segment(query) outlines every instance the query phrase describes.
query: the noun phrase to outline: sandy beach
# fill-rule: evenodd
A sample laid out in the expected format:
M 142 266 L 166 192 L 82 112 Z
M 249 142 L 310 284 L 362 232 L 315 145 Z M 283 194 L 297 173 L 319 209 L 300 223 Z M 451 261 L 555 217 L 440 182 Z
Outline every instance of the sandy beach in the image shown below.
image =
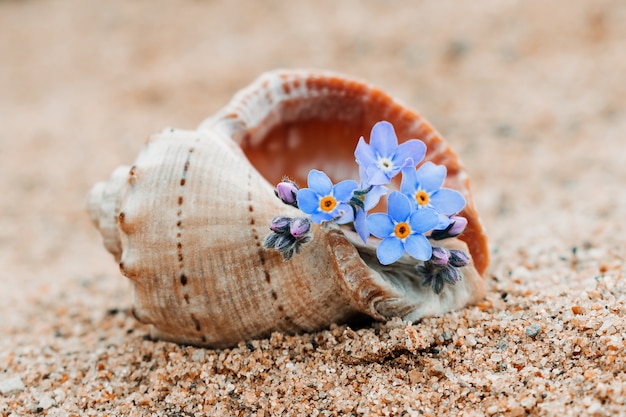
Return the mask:
M 626 3 L 620 0 L 548 1 L 329 1 L 201 1 L 165 2 L 0 0 L 0 193 L 0 417 L 58 416 L 626 416 L 626 313 L 625 264 L 626 163 Z M 84 207 L 89 187 L 135 159 L 149 135 L 168 127 L 193 129 L 261 73 L 276 68 L 322 68 L 368 80 L 422 114 L 441 133 L 462 160 L 470 176 L 474 199 L 489 237 L 491 263 L 486 277 L 487 295 L 480 304 L 412 324 L 398 319 L 357 328 L 337 323 L 320 332 L 296 335 L 274 333 L 268 339 L 245 341 L 230 349 L 215 350 L 150 340 L 148 327 L 133 318 L 131 285 L 105 248 Z

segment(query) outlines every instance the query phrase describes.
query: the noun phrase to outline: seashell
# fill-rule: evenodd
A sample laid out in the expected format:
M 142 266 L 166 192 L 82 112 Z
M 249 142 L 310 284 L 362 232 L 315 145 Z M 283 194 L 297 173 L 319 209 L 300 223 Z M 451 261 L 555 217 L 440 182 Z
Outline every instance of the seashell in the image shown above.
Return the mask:
M 152 136 L 131 167 L 119 167 L 108 181 L 96 184 L 89 195 L 89 214 L 102 235 L 106 249 L 113 254 L 122 272 L 134 285 L 134 314 L 140 322 L 152 324 L 152 337 L 188 344 L 215 347 L 229 347 L 240 341 L 264 337 L 275 331 L 291 333 L 316 331 L 336 322 L 345 322 L 363 315 L 382 321 L 398 316 L 411 321 L 457 309 L 481 300 L 485 293 L 484 274 L 488 265 L 487 239 L 472 200 L 468 177 L 454 152 L 421 116 L 369 84 L 330 72 L 282 70 L 262 74 L 253 84 L 237 93 L 229 104 L 194 130 L 168 129 Z M 353 154 L 359 136 L 368 136 L 373 124 L 383 119 L 393 123 L 400 142 L 416 137 L 427 143 L 427 160 L 447 166 L 446 186 L 458 190 L 465 196 L 467 204 L 461 215 L 468 219 L 467 229 L 459 238 L 440 241 L 443 246 L 470 252 L 473 263 L 461 269 L 463 280 L 437 294 L 415 277 L 415 269 L 404 259 L 385 267 L 377 263 L 371 249 L 357 242 L 350 233 L 336 227 L 313 225 L 314 241 L 304 246 L 302 252 L 285 263 L 278 252 L 261 247 L 271 219 L 278 215 L 298 216 L 299 211 L 275 198 L 272 186 L 287 174 L 302 185 L 310 168 L 323 169 L 334 181 L 359 177 Z

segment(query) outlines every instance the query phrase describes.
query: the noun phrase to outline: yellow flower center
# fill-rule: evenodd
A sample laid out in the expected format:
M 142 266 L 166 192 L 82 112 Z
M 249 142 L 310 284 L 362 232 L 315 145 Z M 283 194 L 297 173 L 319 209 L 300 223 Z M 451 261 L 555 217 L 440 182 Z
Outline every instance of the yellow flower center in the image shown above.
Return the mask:
M 402 222 L 395 225 L 394 233 L 398 238 L 403 239 L 404 239 L 410 235 L 411 231 L 410 225 L 405 222 Z
M 333 197 L 331 196 L 324 196 L 320 201 L 319 205 L 321 210 L 326 212 L 330 212 L 335 208 L 337 204 L 337 200 Z
M 419 190 L 415 195 L 415 199 L 418 205 L 420 206 L 424 206 L 428 205 L 430 197 L 429 197 L 428 193 L 422 190 Z

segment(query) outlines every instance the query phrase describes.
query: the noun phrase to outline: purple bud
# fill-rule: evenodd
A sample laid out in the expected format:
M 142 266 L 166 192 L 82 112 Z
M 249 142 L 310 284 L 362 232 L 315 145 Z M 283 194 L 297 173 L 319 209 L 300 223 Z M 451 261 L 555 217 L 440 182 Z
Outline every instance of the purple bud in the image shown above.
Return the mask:
M 292 181 L 286 179 L 276 185 L 275 192 L 276 196 L 284 203 L 288 205 L 297 206 L 296 196 L 299 189 L 297 185 Z
M 430 236 L 431 239 L 436 240 L 441 240 L 449 238 L 458 236 L 463 232 L 467 225 L 467 219 L 463 217 L 459 216 L 452 216 L 448 225 L 445 229 L 441 229 L 433 230 Z
M 429 261 L 434 264 L 443 266 L 448 264 L 450 255 L 450 253 L 447 249 L 440 247 L 432 247 L 432 255 Z
M 309 233 L 311 225 L 309 218 L 296 218 L 291 222 L 290 231 L 291 235 L 296 238 L 300 238 L 304 237 Z
M 452 237 L 454 237 L 460 235 L 465 229 L 468 223 L 466 218 L 459 216 L 453 216 L 449 219 L 451 220 L 451 225 L 448 230 L 448 234 Z
M 275 217 L 272 221 L 270 225 L 270 229 L 274 232 L 279 234 L 283 234 L 285 233 L 290 229 L 291 219 L 287 217 L 279 216 L 280 217 Z
M 451 250 L 450 253 L 450 257 L 449 262 L 451 266 L 458 267 L 462 267 L 467 265 L 470 263 L 470 259 L 468 255 L 463 251 L 459 250 Z
M 279 235 L 281 236 L 278 236 L 273 247 L 277 250 L 281 252 L 288 250 L 293 246 L 295 239 L 291 236 Z
M 449 266 L 442 268 L 441 277 L 445 283 L 453 285 L 460 281 L 462 276 L 461 275 L 460 271 L 456 268 Z

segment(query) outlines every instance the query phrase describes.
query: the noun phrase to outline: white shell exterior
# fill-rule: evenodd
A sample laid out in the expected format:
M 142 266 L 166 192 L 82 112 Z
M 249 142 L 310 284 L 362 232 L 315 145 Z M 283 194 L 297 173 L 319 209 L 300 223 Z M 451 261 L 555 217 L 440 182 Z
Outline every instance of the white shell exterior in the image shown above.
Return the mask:
M 121 272 L 135 284 L 134 314 L 141 322 L 153 324 L 153 336 L 175 342 L 214 347 L 229 347 L 240 341 L 267 336 L 273 331 L 297 332 L 314 331 L 364 314 L 381 321 L 397 316 L 413 321 L 425 316 L 441 314 L 481 300 L 486 289 L 480 273 L 486 269 L 486 239 L 474 210 L 465 175 L 455 156 L 431 127 L 421 118 L 380 91 L 363 83 L 327 72 L 277 71 L 268 73 L 235 96 L 230 104 L 195 130 L 169 129 L 153 136 L 131 167 L 119 167 L 108 182 L 96 184 L 90 195 L 89 209 L 92 219 L 102 233 L 105 246 L 119 262 Z M 449 166 L 449 185 L 464 193 L 468 202 L 468 243 L 449 238 L 443 245 L 469 250 L 482 264 L 463 267 L 464 280 L 436 295 L 429 287 L 423 288 L 412 266 L 382 267 L 371 259 L 371 248 L 357 248 L 340 229 L 314 225 L 314 240 L 287 263 L 277 251 L 264 249 L 261 244 L 273 216 L 303 214 L 276 199 L 269 181 L 287 175 L 303 178 L 311 167 L 318 167 L 341 179 L 353 176 L 354 159 L 340 152 L 344 147 L 353 149 L 360 135 L 367 135 L 374 122 L 389 119 L 403 137 L 408 130 L 427 143 L 430 159 Z M 326 152 L 324 140 L 333 142 L 339 156 Z M 362 132 L 345 138 L 342 143 L 343 130 Z

